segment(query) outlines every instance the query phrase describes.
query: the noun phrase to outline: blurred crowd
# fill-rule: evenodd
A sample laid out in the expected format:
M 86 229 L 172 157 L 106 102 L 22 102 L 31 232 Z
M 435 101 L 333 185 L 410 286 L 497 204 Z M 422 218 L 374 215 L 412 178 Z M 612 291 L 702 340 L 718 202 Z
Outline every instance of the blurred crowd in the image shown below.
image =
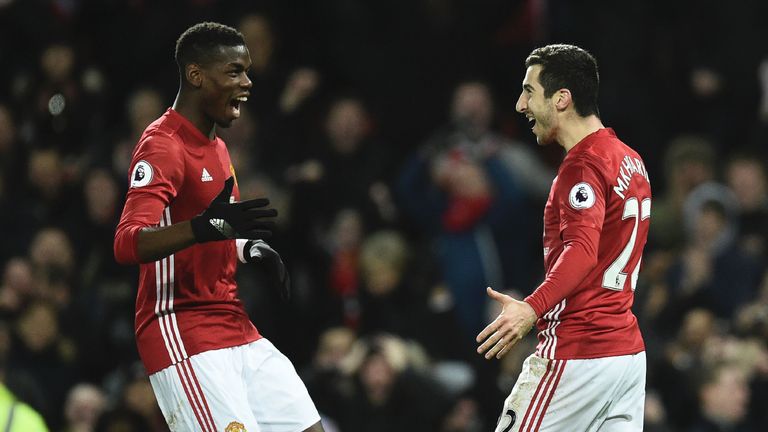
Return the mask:
M 237 27 L 245 36 L 252 57 L 252 95 L 239 120 L 220 133 L 229 146 L 243 197 L 268 196 L 280 213 L 273 244 L 290 267 L 294 293 L 288 305 L 263 284 L 256 269 L 241 265 L 238 274 L 240 295 L 259 330 L 293 360 L 322 414 L 327 432 L 409 431 L 470 432 L 491 430 L 524 360 L 536 343 L 532 333 L 502 360 L 487 362 L 475 353 L 474 337 L 498 312 L 485 296 L 486 285 L 521 297 L 530 293 L 542 276 L 541 214 L 562 150 L 537 147 L 524 119 L 513 111 L 529 50 L 552 41 L 582 45 L 596 55 L 601 68 L 602 120 L 645 157 L 654 190 L 652 222 L 634 305 L 647 344 L 648 374 L 645 429 L 652 432 L 759 431 L 768 423 L 768 319 L 768 51 L 768 4 L 759 1 L 571 2 L 560 0 L 442 0 L 363 2 L 335 0 L 314 2 L 183 0 L 0 0 L 0 382 L 41 414 L 52 431 L 166 431 L 166 427 L 136 353 L 132 324 L 138 269 L 115 264 L 111 244 L 127 186 L 131 151 L 142 131 L 172 103 L 178 84 L 172 49 L 179 34 L 196 21 L 215 20 Z

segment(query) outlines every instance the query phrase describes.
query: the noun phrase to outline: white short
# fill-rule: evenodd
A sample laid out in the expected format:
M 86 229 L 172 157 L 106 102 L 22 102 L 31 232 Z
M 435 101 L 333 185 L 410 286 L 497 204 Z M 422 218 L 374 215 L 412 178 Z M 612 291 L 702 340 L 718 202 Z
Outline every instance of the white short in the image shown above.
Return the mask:
M 644 411 L 646 366 L 645 352 L 639 354 L 591 359 L 551 360 L 532 355 L 525 360 L 520 376 L 507 399 L 495 430 L 499 432 L 560 431 L 609 432 L 642 431 Z
M 204 352 L 193 356 L 176 365 L 169 367 L 151 375 L 150 381 L 162 412 L 171 431 L 234 432 L 295 432 L 302 431 L 319 421 L 320 417 L 303 383 L 297 374 L 291 362 L 267 339 L 263 338 L 247 345 Z

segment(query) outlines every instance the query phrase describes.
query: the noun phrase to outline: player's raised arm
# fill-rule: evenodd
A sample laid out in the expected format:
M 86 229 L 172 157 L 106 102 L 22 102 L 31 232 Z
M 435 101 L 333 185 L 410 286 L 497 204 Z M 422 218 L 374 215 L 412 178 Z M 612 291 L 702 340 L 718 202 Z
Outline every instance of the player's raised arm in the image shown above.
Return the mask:
M 122 264 L 133 264 L 150 261 L 152 257 L 160 258 L 188 246 L 194 243 L 188 224 L 171 227 L 164 211 L 176 197 L 183 182 L 184 175 L 183 154 L 173 141 L 163 136 L 154 135 L 141 141 L 134 152 L 125 204 L 115 233 L 114 252 L 116 260 Z
M 262 239 L 270 237 L 274 224 L 273 218 L 278 215 L 276 210 L 268 208 L 269 200 L 262 198 L 232 203 L 230 201 L 234 184 L 234 178 L 230 177 L 219 194 L 201 214 L 189 220 L 163 227 L 144 227 L 138 231 L 136 243 L 136 255 L 139 262 L 149 262 L 157 260 L 197 243 L 239 238 L 248 239 Z
M 185 221 L 166 227 L 147 227 L 143 228 L 138 232 L 137 245 L 137 258 L 139 263 L 145 263 L 154 261 L 163 258 L 192 245 L 195 243 L 194 236 L 192 232 L 190 221 Z

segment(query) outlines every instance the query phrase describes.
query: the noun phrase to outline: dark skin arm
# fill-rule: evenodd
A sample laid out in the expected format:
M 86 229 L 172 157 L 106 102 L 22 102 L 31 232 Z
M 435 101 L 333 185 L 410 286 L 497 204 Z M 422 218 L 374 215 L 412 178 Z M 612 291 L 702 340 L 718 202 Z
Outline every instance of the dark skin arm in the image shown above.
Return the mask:
M 166 257 L 180 250 L 187 248 L 195 243 L 193 232 L 189 220 L 164 227 L 148 227 L 144 228 L 138 233 L 137 246 L 137 252 L 138 258 L 141 263 L 145 263 L 155 261 Z

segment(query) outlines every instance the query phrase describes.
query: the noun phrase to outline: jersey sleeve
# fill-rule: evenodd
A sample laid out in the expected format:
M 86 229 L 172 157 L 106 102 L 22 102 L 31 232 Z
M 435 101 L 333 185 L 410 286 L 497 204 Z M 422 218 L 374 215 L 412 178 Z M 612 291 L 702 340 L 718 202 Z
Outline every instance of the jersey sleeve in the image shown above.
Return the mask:
M 599 244 L 600 232 L 590 227 L 570 227 L 562 232 L 564 244 L 564 249 L 540 286 L 532 294 L 524 299 L 534 310 L 540 318 L 566 297 L 575 289 L 597 264 L 597 251 Z
M 117 261 L 124 264 L 138 264 L 137 243 L 139 231 L 145 227 L 158 225 L 162 212 L 176 197 L 184 179 L 184 159 L 181 148 L 170 138 L 159 136 L 151 136 L 139 143 L 132 159 L 129 180 L 129 186 L 123 211 L 116 230 L 114 245 L 114 253 Z
M 607 191 L 608 187 L 599 165 L 584 157 L 569 164 L 559 173 L 555 192 L 555 196 L 559 204 L 560 229 L 561 233 L 568 227 L 587 227 L 602 230 L 605 213 Z
M 541 284 L 525 301 L 529 303 L 540 317 L 572 292 L 590 272 L 597 263 L 599 242 L 605 214 L 607 184 L 597 165 L 585 158 L 568 163 L 559 174 L 554 195 L 558 202 L 560 222 L 560 235 L 563 241 L 563 250 Z

